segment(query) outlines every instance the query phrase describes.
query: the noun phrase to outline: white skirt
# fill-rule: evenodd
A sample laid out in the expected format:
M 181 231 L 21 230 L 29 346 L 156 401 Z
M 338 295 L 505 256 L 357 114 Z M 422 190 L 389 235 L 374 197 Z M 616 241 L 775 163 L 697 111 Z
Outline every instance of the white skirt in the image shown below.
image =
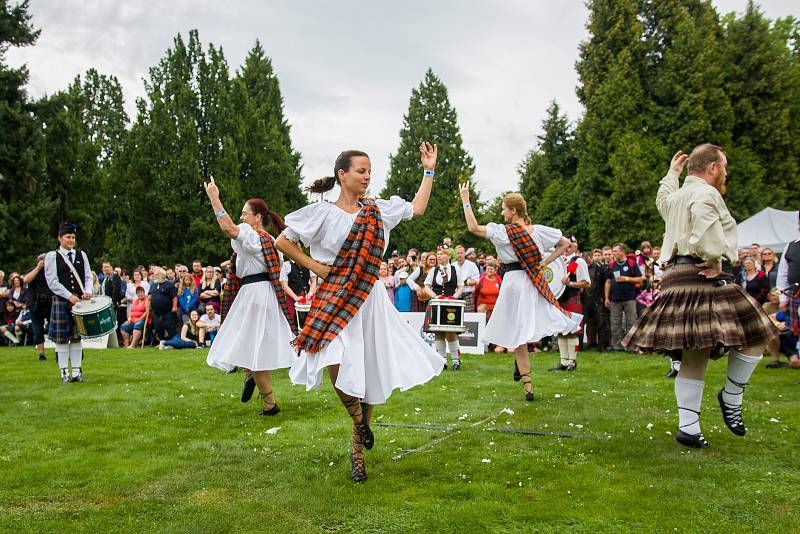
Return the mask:
M 380 404 L 386 401 L 394 389 L 406 390 L 427 382 L 442 372 L 445 362 L 402 317 L 390 301 L 382 282 L 378 279 L 364 303 L 348 324 L 326 348 L 314 354 L 302 353 L 292 366 L 289 374 L 293 383 L 306 386 L 307 391 L 321 386 L 324 371 L 327 366 L 340 364 L 335 386 L 348 395 L 360 398 L 370 404 Z
M 297 358 L 290 344 L 294 335 L 281 309 L 273 287 L 269 281 L 246 284 L 241 287 L 220 329 L 215 338 L 207 357 L 207 364 L 227 372 L 237 367 L 257 371 L 280 369 L 290 367 Z
M 509 348 L 514 348 L 527 343 L 537 341 L 547 336 L 577 332 L 583 316 L 573 312 L 571 318 L 560 311 L 543 297 L 540 294 L 523 270 L 508 272 L 503 278 L 498 298 L 491 317 L 486 326 L 484 337 L 486 342 Z

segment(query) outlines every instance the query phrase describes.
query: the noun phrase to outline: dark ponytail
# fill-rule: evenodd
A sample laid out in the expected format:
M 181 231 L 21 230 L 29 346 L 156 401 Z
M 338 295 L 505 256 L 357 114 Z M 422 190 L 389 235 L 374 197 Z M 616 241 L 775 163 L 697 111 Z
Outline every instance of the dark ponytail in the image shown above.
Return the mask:
M 350 170 L 352 163 L 352 159 L 356 157 L 369 157 L 367 153 L 357 150 L 347 150 L 340 153 L 336 160 L 334 168 L 334 175 L 321 178 L 313 182 L 306 190 L 311 193 L 320 194 L 331 190 L 338 182 L 338 173 L 340 169 L 346 172 Z

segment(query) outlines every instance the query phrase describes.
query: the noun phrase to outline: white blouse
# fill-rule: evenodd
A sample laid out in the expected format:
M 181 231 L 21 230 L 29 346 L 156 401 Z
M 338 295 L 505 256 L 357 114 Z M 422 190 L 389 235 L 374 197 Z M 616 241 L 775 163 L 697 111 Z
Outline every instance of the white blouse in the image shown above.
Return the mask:
M 487 223 L 487 237 L 495 246 L 499 260 L 503 263 L 510 263 L 519 261 L 513 246 L 510 241 L 504 225 L 493 223 Z M 532 225 L 533 231 L 532 236 L 544 259 L 548 256 L 547 252 L 556 245 L 562 236 L 562 232 L 558 229 L 542 225 Z
M 306 206 L 284 217 L 287 228 L 282 232 L 286 238 L 296 243 L 301 242 L 310 249 L 311 255 L 315 260 L 326 265 L 332 265 L 344 243 L 359 213 L 348 213 L 332 203 L 322 201 Z M 393 196 L 388 200 L 376 199 L 377 206 L 380 210 L 384 228 L 385 252 L 389 242 L 390 231 L 403 220 L 410 220 L 413 216 L 413 205 L 398 196 Z
M 237 277 L 241 278 L 245 276 L 266 272 L 266 264 L 264 260 L 262 247 L 259 234 L 248 224 L 242 223 L 238 225 L 239 233 L 236 239 L 231 239 L 231 246 L 237 255 L 235 268 Z

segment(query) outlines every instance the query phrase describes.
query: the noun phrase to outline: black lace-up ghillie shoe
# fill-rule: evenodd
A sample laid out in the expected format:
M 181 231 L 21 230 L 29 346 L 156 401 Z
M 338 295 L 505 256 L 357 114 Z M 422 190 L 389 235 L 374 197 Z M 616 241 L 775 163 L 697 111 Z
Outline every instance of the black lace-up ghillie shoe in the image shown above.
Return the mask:
M 744 436 L 746 433 L 746 428 L 742 418 L 742 406 L 731 405 L 726 403 L 723 398 L 724 387 L 717 396 L 722 412 L 723 419 L 727 427 L 737 436 Z
M 678 429 L 676 435 L 676 441 L 684 446 L 697 449 L 708 448 L 710 444 L 705 439 L 702 433 L 694 434 L 690 434 Z
M 367 478 L 367 475 L 363 455 L 363 451 L 358 458 L 354 453 L 350 453 L 351 467 L 351 476 L 354 481 L 358 483 L 366 482 Z

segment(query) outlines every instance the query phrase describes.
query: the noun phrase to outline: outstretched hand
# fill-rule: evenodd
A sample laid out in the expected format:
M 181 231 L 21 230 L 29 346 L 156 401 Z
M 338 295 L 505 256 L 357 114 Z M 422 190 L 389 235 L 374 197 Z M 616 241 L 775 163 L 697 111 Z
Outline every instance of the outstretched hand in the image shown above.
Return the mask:
M 435 169 L 438 152 L 437 146 L 426 141 L 423 141 L 420 146 L 419 149 L 421 153 L 421 160 L 424 170 L 431 170 Z
M 672 158 L 670 166 L 670 170 L 678 173 L 679 175 L 683 170 L 688 160 L 689 156 L 690 155 L 684 154 L 680 149 Z
M 215 183 L 213 176 L 210 176 L 210 182 L 204 182 L 204 187 L 208 197 L 210 199 L 219 198 L 219 190 Z
M 465 182 L 459 186 L 459 191 L 461 199 L 463 203 L 469 203 L 470 199 L 470 194 L 469 183 Z

